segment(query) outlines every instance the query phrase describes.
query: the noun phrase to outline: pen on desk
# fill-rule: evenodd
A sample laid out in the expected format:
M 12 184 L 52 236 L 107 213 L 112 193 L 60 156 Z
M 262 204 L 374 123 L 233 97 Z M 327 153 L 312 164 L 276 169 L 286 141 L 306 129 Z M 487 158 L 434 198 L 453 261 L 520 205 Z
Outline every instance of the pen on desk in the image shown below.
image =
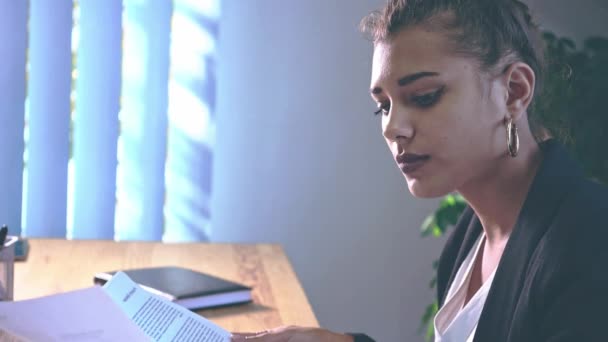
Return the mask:
M 4 245 L 8 231 L 8 229 L 7 225 L 3 225 L 1 229 L 0 227 L 0 252 L 4 246 Z

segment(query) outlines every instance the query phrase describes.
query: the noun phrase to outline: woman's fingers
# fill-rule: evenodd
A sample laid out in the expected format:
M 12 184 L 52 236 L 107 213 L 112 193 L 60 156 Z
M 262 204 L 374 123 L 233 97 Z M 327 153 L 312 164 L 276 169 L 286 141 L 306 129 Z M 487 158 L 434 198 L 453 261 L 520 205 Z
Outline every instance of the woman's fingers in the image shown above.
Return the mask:
M 251 333 L 232 333 L 232 342 L 274 342 L 287 341 L 289 334 L 289 329 L 295 330 L 295 327 L 286 326 L 282 326 L 276 328 L 259 332 Z
M 283 330 L 280 328 L 269 330 L 265 330 L 260 332 L 250 333 L 236 333 L 232 334 L 232 342 L 245 342 L 243 341 L 252 342 L 264 342 L 281 341 L 278 339 L 277 333 Z
M 267 329 L 266 331 L 258 332 L 238 333 L 234 333 L 233 332 L 231 341 L 234 342 L 253 341 L 254 338 L 263 336 L 268 334 L 268 333 Z

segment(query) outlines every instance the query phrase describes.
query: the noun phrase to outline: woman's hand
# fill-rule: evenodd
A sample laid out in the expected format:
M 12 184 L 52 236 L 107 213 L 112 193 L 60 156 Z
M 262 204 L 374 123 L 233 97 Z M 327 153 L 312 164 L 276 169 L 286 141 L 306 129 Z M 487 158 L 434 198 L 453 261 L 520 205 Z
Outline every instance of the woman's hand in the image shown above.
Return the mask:
M 233 342 L 353 342 L 353 337 L 347 335 L 334 333 L 327 330 L 316 328 L 311 328 L 292 326 L 286 326 L 255 333 L 234 333 L 232 339 Z

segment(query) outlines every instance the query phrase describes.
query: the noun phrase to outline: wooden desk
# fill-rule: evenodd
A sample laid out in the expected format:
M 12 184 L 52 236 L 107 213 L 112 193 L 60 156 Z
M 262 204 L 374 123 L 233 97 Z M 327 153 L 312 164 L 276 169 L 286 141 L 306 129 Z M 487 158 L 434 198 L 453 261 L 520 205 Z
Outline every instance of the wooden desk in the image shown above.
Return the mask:
M 282 325 L 290 325 L 319 326 L 304 292 L 282 248 L 278 245 L 265 244 L 249 245 L 193 243 L 168 244 L 153 242 L 121 242 L 82 240 L 76 241 L 45 239 L 30 239 L 30 252 L 26 262 L 17 262 L 15 268 L 15 300 L 27 299 L 92 286 L 94 273 L 111 270 L 158 266 L 179 266 L 204 272 L 253 287 L 254 302 L 250 304 L 216 309 L 200 310 L 200 314 L 210 319 L 229 331 L 258 331 Z

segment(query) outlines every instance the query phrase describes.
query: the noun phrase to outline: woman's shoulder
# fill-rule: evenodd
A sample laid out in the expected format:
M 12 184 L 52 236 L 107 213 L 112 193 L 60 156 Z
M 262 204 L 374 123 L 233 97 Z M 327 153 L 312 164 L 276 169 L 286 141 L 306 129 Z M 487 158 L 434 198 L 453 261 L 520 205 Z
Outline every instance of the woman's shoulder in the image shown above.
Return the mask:
M 575 189 L 572 189 L 561 204 L 556 210 L 544 235 L 540 240 L 531 262 L 539 265 L 546 275 L 552 274 L 552 278 L 571 277 L 594 267 L 592 264 L 597 263 L 608 264 L 608 211 L 608 187 L 589 180 L 582 180 Z
M 592 233 L 601 236 L 608 236 L 608 186 L 586 179 L 582 179 L 577 185 L 566 197 L 559 209 L 554 222 L 557 229 L 567 230 L 581 238 L 591 237 Z
M 533 319 L 539 330 L 539 340 L 551 339 L 546 336 L 568 336 L 567 340 L 579 338 L 591 341 L 599 340 L 602 319 L 604 315 L 602 311 L 608 304 L 608 274 L 605 270 L 608 260 L 608 219 L 608 191 L 605 186 L 587 180 L 579 182 L 576 188 L 571 190 L 553 215 L 550 225 L 540 240 L 528 266 L 524 284 L 524 290 Z
M 548 141 L 543 146 L 547 158 L 545 169 L 539 177 L 542 185 L 536 188 L 537 193 L 533 200 L 548 203 L 532 203 L 528 206 L 535 208 L 533 215 L 542 214 L 543 218 L 539 220 L 545 226 L 544 235 L 539 246 L 546 247 L 543 251 L 555 257 L 561 256 L 571 258 L 572 254 L 584 256 L 586 250 L 595 248 L 602 243 L 608 243 L 608 219 L 605 218 L 608 213 L 608 186 L 599 183 L 586 178 L 583 171 L 560 144 L 554 141 Z
M 584 203 L 594 202 L 598 206 L 604 208 L 608 208 L 608 185 L 597 182 L 589 179 L 585 179 L 582 183 L 578 190 L 578 195 L 576 200 L 586 202 Z

